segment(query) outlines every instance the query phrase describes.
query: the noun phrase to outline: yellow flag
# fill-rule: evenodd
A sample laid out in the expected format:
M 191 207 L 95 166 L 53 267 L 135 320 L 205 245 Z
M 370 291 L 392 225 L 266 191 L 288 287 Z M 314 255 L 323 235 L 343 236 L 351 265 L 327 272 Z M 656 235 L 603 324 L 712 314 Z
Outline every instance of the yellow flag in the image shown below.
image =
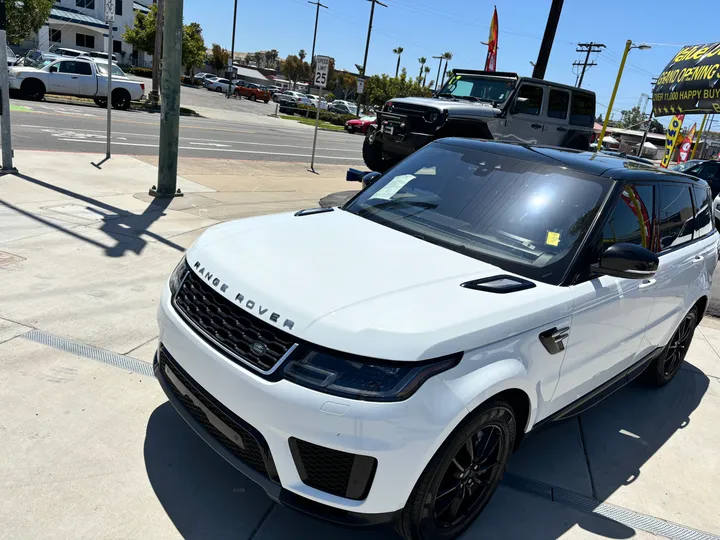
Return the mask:
M 684 119 L 684 115 L 674 115 L 667 129 L 665 145 L 665 152 L 661 164 L 661 168 L 667 168 L 672 158 L 673 152 L 679 138 L 682 125 Z

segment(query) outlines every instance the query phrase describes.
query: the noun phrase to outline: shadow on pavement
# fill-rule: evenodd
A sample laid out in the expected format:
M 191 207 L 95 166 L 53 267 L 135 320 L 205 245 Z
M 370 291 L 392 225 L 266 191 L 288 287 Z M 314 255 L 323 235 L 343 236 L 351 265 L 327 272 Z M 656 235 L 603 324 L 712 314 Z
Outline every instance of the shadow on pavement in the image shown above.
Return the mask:
M 144 455 L 148 478 L 159 500 L 181 535 L 186 538 L 248 538 L 251 533 L 256 540 L 336 538 L 387 540 L 398 537 L 390 531 L 348 530 L 305 516 L 272 503 L 262 490 L 229 465 L 199 438 L 168 403 L 164 403 L 151 414 L 147 427 Z M 588 459 L 598 503 L 620 488 L 637 480 L 643 466 L 677 431 L 689 426 L 691 413 L 697 408 L 709 385 L 709 379 L 694 366 L 687 364 L 668 387 L 656 390 L 633 384 L 618 392 L 582 416 Z M 463 536 L 463 540 L 508 539 L 554 540 L 576 525 L 601 537 L 621 539 L 635 537 L 635 531 L 623 524 L 501 486 L 482 515 Z M 551 436 L 527 438 L 524 450 L 542 455 L 561 450 Z M 537 469 L 543 468 L 543 461 L 538 460 Z
M 149 231 L 149 227 L 156 221 L 166 215 L 165 211 L 171 202 L 172 198 L 153 199 L 141 214 L 135 214 L 95 199 L 23 174 L 15 175 L 28 182 L 89 204 L 86 209 L 102 217 L 102 225 L 99 229 L 116 242 L 112 244 L 105 244 L 87 237 L 75 231 L 11 204 L 0 199 L 0 204 L 13 211 L 75 238 L 88 243 L 105 251 L 106 256 L 113 257 L 122 257 L 128 251 L 140 254 L 147 244 L 144 236 L 149 237 L 164 245 L 180 251 L 185 251 L 183 247 L 155 233 Z M 92 222 L 86 224 L 92 227 Z

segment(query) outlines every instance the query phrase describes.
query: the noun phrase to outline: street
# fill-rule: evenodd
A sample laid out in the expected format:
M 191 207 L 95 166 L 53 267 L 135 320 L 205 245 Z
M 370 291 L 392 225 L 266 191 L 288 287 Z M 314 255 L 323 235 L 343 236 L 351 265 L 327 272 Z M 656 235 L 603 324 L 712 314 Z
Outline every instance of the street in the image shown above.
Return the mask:
M 242 106 L 256 109 L 254 113 L 240 112 L 239 100 L 231 99 L 205 91 L 207 95 L 204 112 L 215 118 L 181 117 L 179 155 L 186 157 L 213 157 L 225 159 L 262 160 L 309 163 L 313 139 L 313 128 L 296 123 L 266 116 L 274 111 L 274 106 L 243 100 Z M 35 102 L 12 100 L 13 147 L 17 149 L 86 152 L 103 152 L 106 139 L 106 115 L 104 110 L 94 106 L 52 102 Z M 112 112 L 112 131 L 113 154 L 158 155 L 160 114 L 129 110 Z M 362 138 L 342 132 L 319 131 L 316 155 L 317 163 L 362 165 L 361 151 Z M 222 107 L 234 106 L 233 112 Z M 190 93 L 204 91 L 189 89 Z

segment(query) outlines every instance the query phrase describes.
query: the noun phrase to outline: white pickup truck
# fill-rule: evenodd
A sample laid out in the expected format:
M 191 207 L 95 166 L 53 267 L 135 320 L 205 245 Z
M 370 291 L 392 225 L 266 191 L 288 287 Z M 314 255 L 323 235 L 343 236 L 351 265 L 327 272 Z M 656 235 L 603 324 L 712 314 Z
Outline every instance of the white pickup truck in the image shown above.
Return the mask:
M 97 62 L 91 58 L 79 58 L 60 58 L 44 62 L 35 67 L 14 67 L 9 70 L 9 80 L 10 88 L 21 92 L 23 97 L 40 102 L 46 93 L 86 97 L 92 98 L 99 107 L 107 107 L 107 61 Z M 145 90 L 144 84 L 131 79 L 117 66 L 113 64 L 112 73 L 112 94 L 111 103 L 114 108 L 124 110 L 128 109 L 131 101 L 141 99 Z

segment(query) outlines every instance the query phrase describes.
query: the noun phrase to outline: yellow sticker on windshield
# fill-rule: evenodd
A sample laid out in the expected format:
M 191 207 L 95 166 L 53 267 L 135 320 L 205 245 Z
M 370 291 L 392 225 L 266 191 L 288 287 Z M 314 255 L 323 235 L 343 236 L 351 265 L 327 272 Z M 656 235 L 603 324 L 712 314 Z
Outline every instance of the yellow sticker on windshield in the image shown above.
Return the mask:
M 545 244 L 550 245 L 556 247 L 559 245 L 560 239 L 560 233 L 549 231 L 547 233 L 546 240 Z

